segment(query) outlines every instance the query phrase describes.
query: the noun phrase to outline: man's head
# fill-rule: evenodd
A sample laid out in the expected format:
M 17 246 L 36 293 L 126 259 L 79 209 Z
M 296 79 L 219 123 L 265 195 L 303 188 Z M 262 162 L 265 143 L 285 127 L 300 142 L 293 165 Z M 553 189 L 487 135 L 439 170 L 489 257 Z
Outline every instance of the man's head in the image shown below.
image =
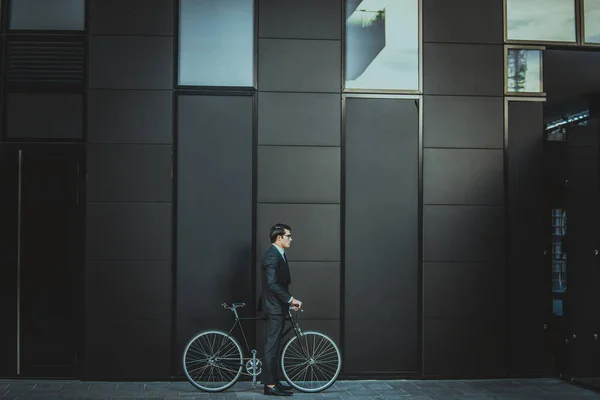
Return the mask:
M 284 224 L 275 224 L 270 230 L 270 239 L 272 243 L 282 248 L 290 248 L 292 240 L 291 233 L 291 228 Z

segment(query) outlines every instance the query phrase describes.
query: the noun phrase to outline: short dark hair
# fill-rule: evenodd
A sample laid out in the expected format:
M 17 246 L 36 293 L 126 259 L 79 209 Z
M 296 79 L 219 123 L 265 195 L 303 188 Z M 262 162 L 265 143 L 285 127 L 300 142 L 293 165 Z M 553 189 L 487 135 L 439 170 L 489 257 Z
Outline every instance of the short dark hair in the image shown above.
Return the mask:
M 279 223 L 271 227 L 269 235 L 272 244 L 273 243 L 274 243 L 279 235 L 285 235 L 285 230 L 289 230 L 291 233 L 291 229 L 288 225 Z

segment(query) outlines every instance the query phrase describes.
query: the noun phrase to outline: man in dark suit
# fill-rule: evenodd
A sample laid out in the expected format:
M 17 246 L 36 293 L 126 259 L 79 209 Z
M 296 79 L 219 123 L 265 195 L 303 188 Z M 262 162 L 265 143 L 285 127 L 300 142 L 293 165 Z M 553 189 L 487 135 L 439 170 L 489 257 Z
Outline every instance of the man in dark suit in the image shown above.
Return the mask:
M 262 380 L 265 395 L 288 396 L 293 393 L 280 384 L 278 378 L 278 359 L 282 333 L 285 323 L 285 316 L 291 306 L 298 310 L 302 307 L 302 302 L 292 296 L 289 292 L 289 286 L 291 282 L 291 278 L 285 250 L 291 246 L 292 239 L 291 228 L 284 224 L 276 224 L 270 230 L 271 245 L 262 258 L 262 292 L 261 297 L 263 313 L 266 318 L 266 329 L 264 349 L 264 357 L 262 369 Z

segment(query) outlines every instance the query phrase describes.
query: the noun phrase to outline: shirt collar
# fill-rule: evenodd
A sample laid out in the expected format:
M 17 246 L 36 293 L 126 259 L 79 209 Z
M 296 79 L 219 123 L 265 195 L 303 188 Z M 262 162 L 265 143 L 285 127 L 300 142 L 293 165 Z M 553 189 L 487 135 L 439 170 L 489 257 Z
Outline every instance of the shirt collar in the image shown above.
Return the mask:
M 274 244 L 272 244 L 280 253 L 282 256 L 283 258 L 284 256 L 284 250 L 278 246 Z

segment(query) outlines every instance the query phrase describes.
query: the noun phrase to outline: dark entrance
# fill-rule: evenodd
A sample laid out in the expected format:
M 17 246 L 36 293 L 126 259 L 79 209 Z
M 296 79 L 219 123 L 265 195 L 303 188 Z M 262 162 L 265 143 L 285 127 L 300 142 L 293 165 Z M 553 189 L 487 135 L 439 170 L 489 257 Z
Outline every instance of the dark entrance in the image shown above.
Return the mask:
M 79 145 L 53 145 L 47 146 L 6 144 L 0 147 L 0 227 L 3 239 L 0 243 L 0 312 L 2 319 L 0 326 L 0 376 L 52 376 L 67 377 L 76 375 L 81 334 L 81 320 L 83 300 L 82 284 L 83 258 L 83 175 L 83 152 Z

